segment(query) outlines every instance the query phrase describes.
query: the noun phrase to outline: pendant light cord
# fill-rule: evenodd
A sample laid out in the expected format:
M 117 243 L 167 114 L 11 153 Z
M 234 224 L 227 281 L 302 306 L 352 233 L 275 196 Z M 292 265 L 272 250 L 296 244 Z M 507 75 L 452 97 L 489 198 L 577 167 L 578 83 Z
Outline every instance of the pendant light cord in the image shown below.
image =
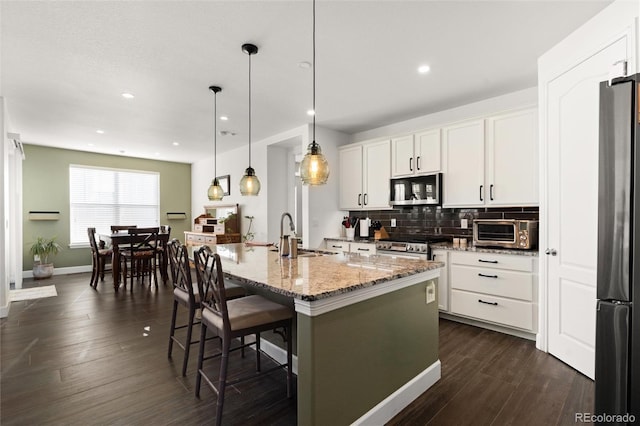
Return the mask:
M 249 97 L 249 103 L 248 101 L 249 109 L 249 133 L 248 131 L 249 138 L 249 168 L 251 168 L 251 53 L 248 54 L 249 58 L 249 91 L 248 89 Z
M 316 2 L 317 1 L 313 0 L 313 15 L 312 32 L 313 36 L 312 38 L 313 42 L 312 57 L 313 65 L 312 63 L 313 87 L 313 141 L 315 144 L 316 136 L 315 132 L 316 130 Z
M 216 179 L 217 173 L 217 94 L 218 93 L 214 92 L 214 180 Z

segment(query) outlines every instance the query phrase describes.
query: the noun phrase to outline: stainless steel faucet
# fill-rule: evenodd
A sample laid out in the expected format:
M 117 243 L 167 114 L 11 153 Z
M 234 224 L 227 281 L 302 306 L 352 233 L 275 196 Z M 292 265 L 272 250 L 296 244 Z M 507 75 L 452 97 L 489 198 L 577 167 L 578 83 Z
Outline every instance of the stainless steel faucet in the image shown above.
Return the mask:
M 295 234 L 295 228 L 292 217 L 288 212 L 284 212 L 281 217 L 280 232 L 280 244 L 279 246 L 280 256 L 289 256 L 290 252 L 289 247 L 289 235 L 284 236 L 284 221 L 285 217 L 288 217 L 290 226 L 290 230 Z

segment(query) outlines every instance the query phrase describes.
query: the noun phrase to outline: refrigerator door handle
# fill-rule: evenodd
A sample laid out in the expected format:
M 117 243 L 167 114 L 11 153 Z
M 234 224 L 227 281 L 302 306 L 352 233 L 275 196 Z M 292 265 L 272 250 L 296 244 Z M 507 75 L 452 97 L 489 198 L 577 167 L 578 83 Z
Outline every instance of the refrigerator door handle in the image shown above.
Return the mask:
M 548 255 L 555 256 L 557 255 L 557 251 L 556 250 L 551 248 L 547 248 L 545 251 L 545 254 Z

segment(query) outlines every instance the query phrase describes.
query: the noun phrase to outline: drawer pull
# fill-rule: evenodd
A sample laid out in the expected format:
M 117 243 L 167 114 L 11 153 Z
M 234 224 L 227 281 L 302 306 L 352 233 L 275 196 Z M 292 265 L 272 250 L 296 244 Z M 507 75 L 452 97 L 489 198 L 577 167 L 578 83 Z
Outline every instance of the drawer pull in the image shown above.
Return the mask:
M 496 306 L 498 306 L 498 303 L 496 302 L 491 302 L 483 301 L 482 299 L 478 299 L 479 304 L 480 303 Z
M 478 273 L 478 276 L 483 277 L 489 278 L 493 278 L 497 279 L 499 277 L 496 275 L 488 275 L 480 273 Z
M 359 248 L 356 250 L 363 251 L 370 251 L 370 249 L 368 248 Z
M 343 248 L 343 246 L 341 245 L 332 245 L 332 248 Z
M 478 261 L 482 263 L 489 263 L 496 264 L 499 262 L 496 260 L 487 260 L 479 259 Z

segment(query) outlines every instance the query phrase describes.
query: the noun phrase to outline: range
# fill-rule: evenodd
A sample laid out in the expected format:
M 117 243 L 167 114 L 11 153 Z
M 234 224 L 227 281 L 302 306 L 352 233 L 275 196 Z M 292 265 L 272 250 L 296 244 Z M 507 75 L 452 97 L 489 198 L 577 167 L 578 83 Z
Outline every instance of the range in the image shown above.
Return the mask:
M 418 258 L 427 260 L 431 259 L 431 244 L 438 242 L 448 241 L 449 239 L 445 237 L 425 236 L 423 237 L 402 239 L 404 238 L 393 238 L 378 240 L 376 243 L 376 250 L 377 254 L 398 257 Z

